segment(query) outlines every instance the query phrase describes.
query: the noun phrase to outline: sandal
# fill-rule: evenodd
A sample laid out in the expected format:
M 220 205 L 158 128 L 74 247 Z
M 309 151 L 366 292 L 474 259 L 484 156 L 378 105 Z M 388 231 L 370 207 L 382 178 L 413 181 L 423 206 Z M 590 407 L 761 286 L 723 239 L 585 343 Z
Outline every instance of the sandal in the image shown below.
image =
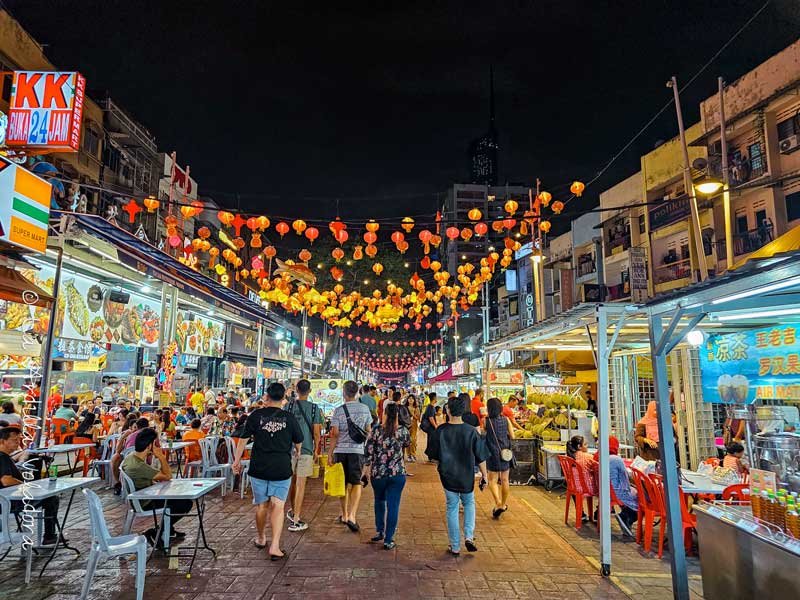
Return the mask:
M 266 548 L 267 546 L 267 544 L 261 544 L 255 539 L 252 540 L 255 547 L 260 550 Z
M 455 557 L 461 556 L 459 551 L 454 551 L 452 547 L 450 546 L 448 546 L 448 553 Z
M 280 551 L 284 553 L 280 555 L 274 555 L 270 553 L 269 555 L 270 557 L 270 561 L 274 562 L 279 561 L 285 559 L 287 555 L 285 551 L 283 550 Z

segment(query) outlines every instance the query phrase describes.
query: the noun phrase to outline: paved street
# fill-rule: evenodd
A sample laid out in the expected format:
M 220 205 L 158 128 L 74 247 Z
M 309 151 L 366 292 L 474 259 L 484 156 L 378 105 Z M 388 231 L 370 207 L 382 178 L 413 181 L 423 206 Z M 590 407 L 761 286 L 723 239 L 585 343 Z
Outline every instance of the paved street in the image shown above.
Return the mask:
M 416 475 L 405 486 L 396 550 L 388 552 L 368 542 L 372 534 L 372 493 L 367 489 L 360 513 L 361 533 L 355 534 L 335 523 L 339 501 L 321 496 L 321 479 L 311 481 L 305 514 L 311 528 L 303 533 L 285 533 L 283 547 L 290 553 L 286 562 L 270 563 L 265 552 L 253 548 L 254 525 L 249 495 L 243 500 L 232 493 L 223 498 L 216 492 L 208 501 L 207 524 L 210 544 L 219 552 L 216 559 L 201 553 L 190 579 L 185 576 L 187 560 L 156 558 L 148 564 L 146 594 L 148 599 L 197 600 L 216 598 L 325 599 L 392 597 L 400 593 L 406 598 L 594 598 L 671 598 L 668 561 L 644 557 L 633 542 L 615 544 L 615 567 L 611 581 L 601 578 L 597 566 L 597 536 L 593 526 L 585 525 L 580 534 L 563 524 L 563 499 L 538 487 L 514 487 L 509 511 L 498 522 L 491 519 L 490 493 L 478 494 L 477 553 L 454 558 L 448 555 L 444 513 L 444 498 L 433 466 L 420 464 L 409 466 Z M 24 588 L 22 566 L 15 553 L 0 564 L 0 597 L 19 599 L 78 598 L 86 559 L 61 553 L 42 579 Z M 99 567 L 89 597 L 120 600 L 134 597 L 134 563 L 111 560 Z M 81 549 L 86 550 L 88 521 L 81 498 L 68 528 L 68 537 Z M 123 503 L 106 491 L 102 496 L 112 533 L 119 532 L 123 518 Z M 190 534 L 194 533 L 194 521 L 186 519 L 178 528 Z M 695 575 L 691 584 L 699 592 L 700 582 Z M 147 527 L 146 521 L 136 521 L 140 531 Z

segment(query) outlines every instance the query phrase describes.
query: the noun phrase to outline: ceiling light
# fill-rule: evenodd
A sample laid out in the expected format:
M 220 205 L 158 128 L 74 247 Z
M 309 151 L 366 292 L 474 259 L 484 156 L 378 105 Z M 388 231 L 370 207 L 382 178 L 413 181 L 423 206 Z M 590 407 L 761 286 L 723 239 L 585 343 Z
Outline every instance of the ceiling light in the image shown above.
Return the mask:
M 800 308 L 788 308 L 784 309 L 778 309 L 744 313 L 738 314 L 730 314 L 720 315 L 715 318 L 720 321 L 734 321 L 746 319 L 750 319 L 765 318 L 800 314 Z
M 705 339 L 705 335 L 702 330 L 693 329 L 687 333 L 685 337 L 687 342 L 694 347 L 698 347 L 702 345 Z
M 714 305 L 745 298 L 756 295 L 759 295 L 800 284 L 800 277 L 794 277 L 789 279 L 763 286 L 754 288 L 712 300 L 711 303 Z

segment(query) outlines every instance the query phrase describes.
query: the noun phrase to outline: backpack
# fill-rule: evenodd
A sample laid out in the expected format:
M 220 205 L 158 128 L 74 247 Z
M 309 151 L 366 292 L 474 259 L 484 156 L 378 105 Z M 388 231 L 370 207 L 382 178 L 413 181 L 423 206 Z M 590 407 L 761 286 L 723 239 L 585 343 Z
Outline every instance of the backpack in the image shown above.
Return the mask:
M 367 432 L 352 420 L 345 402 L 342 406 L 346 417 L 348 429 L 348 434 L 350 438 L 354 443 L 359 444 L 366 442 L 367 438 Z

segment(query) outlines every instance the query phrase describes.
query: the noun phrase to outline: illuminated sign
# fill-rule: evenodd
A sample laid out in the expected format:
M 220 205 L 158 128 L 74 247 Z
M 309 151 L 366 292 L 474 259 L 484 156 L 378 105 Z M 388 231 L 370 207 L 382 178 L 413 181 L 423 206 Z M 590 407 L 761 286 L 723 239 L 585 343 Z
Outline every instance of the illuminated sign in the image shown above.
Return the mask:
M 65 152 L 77 152 L 79 148 L 85 89 L 85 78 L 77 72 L 14 71 L 5 144 L 10 147 L 30 147 Z
M 0 156 L 0 240 L 43 254 L 46 249 L 50 202 L 52 190 L 51 184 Z

